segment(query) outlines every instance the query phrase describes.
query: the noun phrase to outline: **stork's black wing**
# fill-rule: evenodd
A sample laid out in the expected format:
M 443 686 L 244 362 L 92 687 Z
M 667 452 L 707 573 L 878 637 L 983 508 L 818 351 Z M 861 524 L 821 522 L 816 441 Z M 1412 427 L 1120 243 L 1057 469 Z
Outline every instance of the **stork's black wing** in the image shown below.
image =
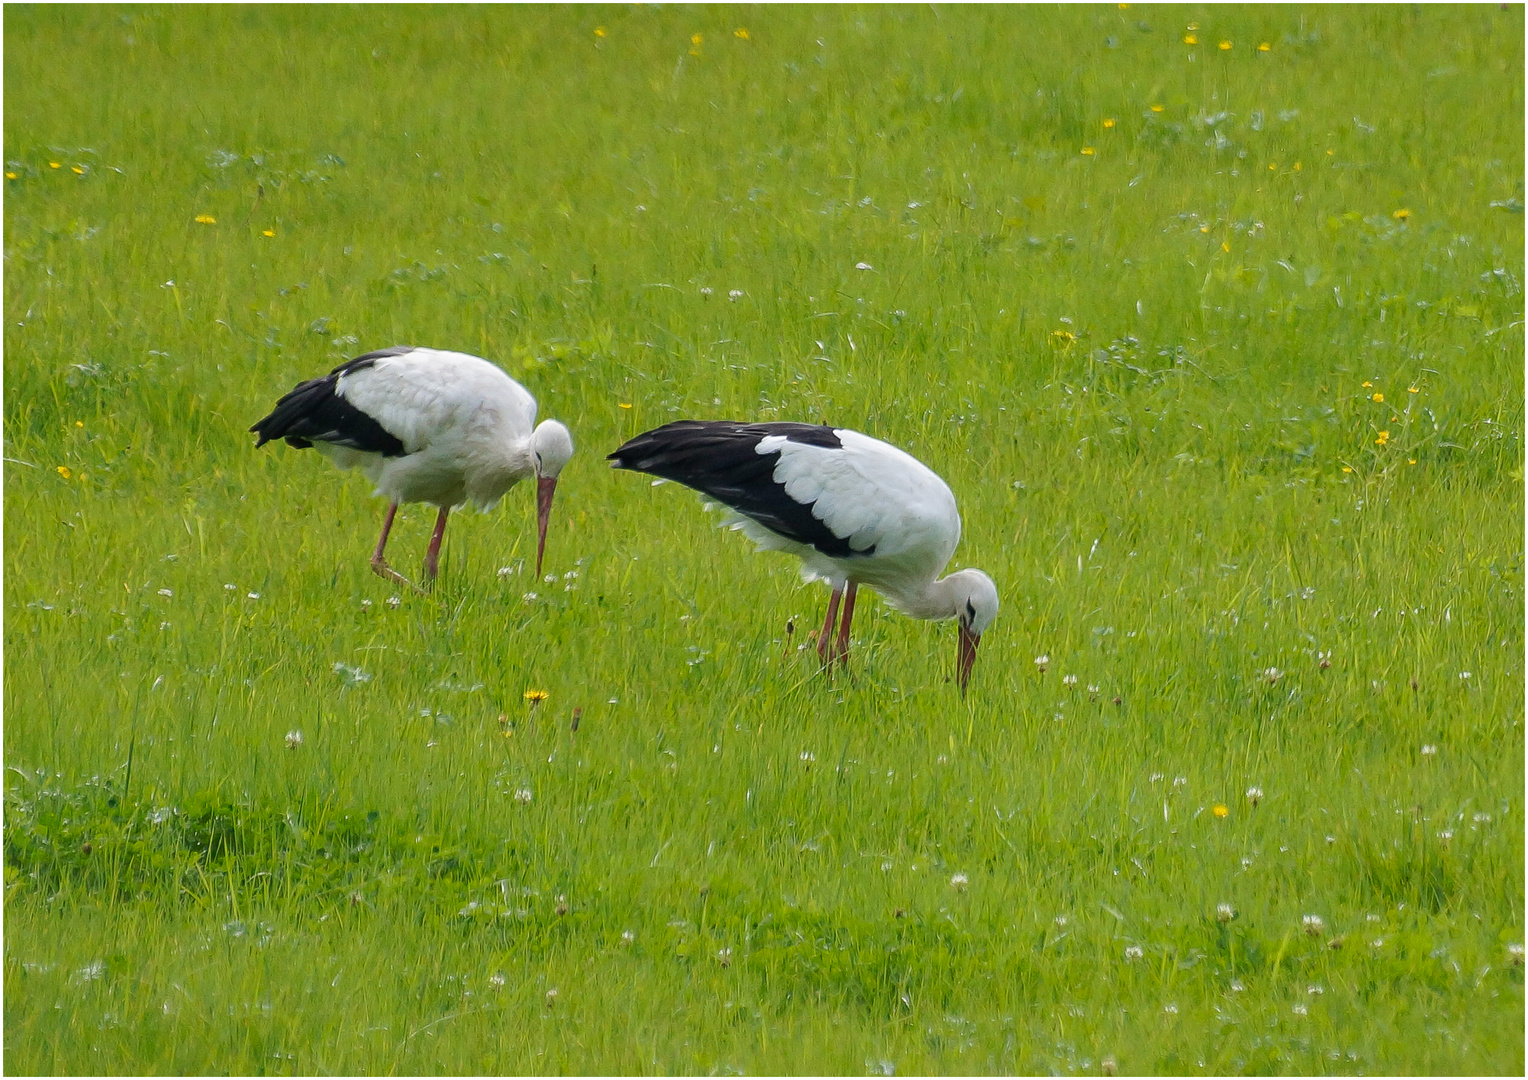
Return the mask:
M 719 501 L 783 537 L 837 558 L 872 554 L 875 548 L 856 550 L 812 514 L 813 503 L 802 503 L 791 497 L 773 475 L 780 452 L 758 453 L 759 442 L 770 436 L 783 436 L 789 441 L 835 450 L 841 448 L 840 440 L 831 427 L 788 422 L 766 423 L 682 420 L 670 423 L 632 438 L 608 457 L 615 467 L 646 473 L 684 484 Z
M 369 368 L 380 358 L 400 355 L 412 351 L 412 347 L 400 346 L 365 354 L 339 365 L 327 375 L 302 382 L 279 400 L 271 413 L 249 429 L 258 435 L 257 448 L 274 439 L 283 438 L 294 448 L 308 448 L 316 441 L 361 451 L 379 453 L 389 458 L 405 454 L 404 444 L 372 417 L 357 408 L 336 392 L 339 377 Z

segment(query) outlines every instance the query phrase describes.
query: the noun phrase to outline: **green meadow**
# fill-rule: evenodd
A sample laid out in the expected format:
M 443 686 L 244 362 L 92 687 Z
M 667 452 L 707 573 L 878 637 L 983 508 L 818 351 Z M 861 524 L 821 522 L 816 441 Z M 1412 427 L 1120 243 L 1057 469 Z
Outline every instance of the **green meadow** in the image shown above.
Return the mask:
M 743 1073 L 1522 1073 L 1524 1069 L 1523 10 L 1520 6 L 1174 7 L 6 7 L 4 46 L 4 1052 L 16 1074 Z M 949 481 L 964 518 L 956 566 L 985 568 L 1003 597 L 964 700 L 954 684 L 956 633 L 861 599 L 849 673 L 823 676 L 810 643 L 827 597 L 785 555 L 756 554 L 690 491 L 605 467 L 604 456 L 633 434 L 680 417 L 831 422 L 903 446 Z M 571 429 L 578 449 L 558 488 L 543 579 L 535 580 L 532 484 L 489 513 L 453 515 L 434 593 L 408 594 L 368 571 L 385 504 L 314 452 L 254 444 L 246 429 L 295 383 L 362 352 L 402 343 L 465 350 L 497 361 Z M 402 510 L 388 556 L 415 574 L 435 509 Z

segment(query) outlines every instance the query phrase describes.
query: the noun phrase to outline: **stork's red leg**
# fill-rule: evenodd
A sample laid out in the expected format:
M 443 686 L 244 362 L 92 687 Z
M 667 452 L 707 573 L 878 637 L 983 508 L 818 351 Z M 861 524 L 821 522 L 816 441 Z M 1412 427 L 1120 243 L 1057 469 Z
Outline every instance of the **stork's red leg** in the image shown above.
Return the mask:
M 423 576 L 427 588 L 434 582 L 437 575 L 439 550 L 443 539 L 449 508 L 444 506 L 440 508 L 434 531 L 423 563 Z
M 835 657 L 839 662 L 847 663 L 850 629 L 852 621 L 857 591 L 857 583 L 851 581 L 848 584 L 844 602 L 842 619 L 835 648 Z
M 830 643 L 840 600 L 843 589 L 835 588 L 831 595 L 823 628 L 819 635 L 818 646 L 817 650 L 822 663 L 826 668 L 831 662 Z
M 398 507 L 398 502 L 392 502 L 385 516 L 382 531 L 370 563 L 372 570 L 383 578 L 403 585 L 410 588 L 416 588 L 409 581 L 400 575 L 389 566 L 384 556 L 385 547 Z

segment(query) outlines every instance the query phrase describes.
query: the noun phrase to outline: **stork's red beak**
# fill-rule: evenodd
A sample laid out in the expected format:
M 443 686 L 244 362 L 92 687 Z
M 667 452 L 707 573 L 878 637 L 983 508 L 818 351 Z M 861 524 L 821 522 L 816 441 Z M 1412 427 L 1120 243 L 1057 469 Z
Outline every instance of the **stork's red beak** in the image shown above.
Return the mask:
M 539 477 L 537 488 L 537 513 L 538 543 L 536 569 L 537 581 L 541 579 L 545 544 L 550 512 L 557 482 L 555 478 Z
M 958 625 L 959 640 L 957 668 L 957 677 L 962 697 L 965 696 L 968 681 L 975 662 L 980 635 L 972 633 L 965 625 Z

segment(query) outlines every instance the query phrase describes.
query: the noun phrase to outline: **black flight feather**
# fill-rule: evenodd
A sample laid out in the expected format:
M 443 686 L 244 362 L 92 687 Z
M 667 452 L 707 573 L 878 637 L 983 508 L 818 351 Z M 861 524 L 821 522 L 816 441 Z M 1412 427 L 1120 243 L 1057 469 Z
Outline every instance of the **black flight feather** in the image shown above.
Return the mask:
M 305 381 L 279 399 L 271 413 L 249 429 L 258 435 L 257 448 L 279 437 L 295 448 L 307 448 L 318 442 L 394 457 L 406 454 L 404 444 L 375 419 L 357 408 L 336 392 L 339 376 L 370 368 L 380 358 L 402 355 L 413 350 L 408 346 L 397 346 L 356 357 L 334 368 L 328 375 Z
M 683 484 L 719 501 L 783 537 L 811 547 L 828 556 L 839 558 L 873 554 L 874 547 L 857 551 L 812 514 L 813 503 L 797 502 L 773 476 L 780 452 L 759 454 L 756 446 L 769 436 L 783 436 L 789 441 L 832 449 L 840 448 L 842 443 L 831 427 L 788 422 L 758 423 L 684 420 L 670 423 L 632 438 L 608 457 L 615 467 L 646 473 Z

